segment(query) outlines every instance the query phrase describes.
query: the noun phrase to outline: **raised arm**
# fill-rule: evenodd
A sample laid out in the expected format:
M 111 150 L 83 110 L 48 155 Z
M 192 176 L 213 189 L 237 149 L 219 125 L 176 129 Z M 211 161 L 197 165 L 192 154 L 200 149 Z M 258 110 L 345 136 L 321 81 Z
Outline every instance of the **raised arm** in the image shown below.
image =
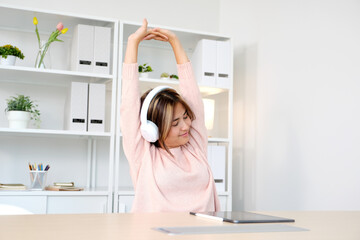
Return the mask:
M 174 54 L 176 59 L 179 77 L 179 83 L 180 91 L 182 96 L 189 105 L 195 114 L 196 118 L 192 123 L 192 126 L 196 131 L 191 132 L 194 138 L 206 154 L 207 150 L 207 131 L 205 126 L 204 115 L 204 109 L 200 91 L 196 80 L 194 76 L 191 64 L 183 47 L 182 46 L 180 41 L 176 35 L 172 32 L 168 30 L 159 28 L 155 28 L 150 31 L 149 37 L 156 33 L 161 33 L 162 35 L 167 37 L 167 39 L 159 39 L 155 38 L 153 39 L 169 42 L 172 47 Z
M 153 35 L 160 34 L 161 38 L 157 37 L 158 38 L 154 37 L 155 40 L 165 41 L 169 42 L 172 47 L 176 60 L 177 64 L 183 64 L 189 62 L 187 55 L 182 46 L 181 43 L 176 35 L 172 32 L 168 30 L 159 28 L 155 28 L 149 31 L 150 33 L 149 37 L 152 37 Z
M 140 110 L 140 99 L 138 75 L 138 66 L 137 62 L 138 48 L 141 41 L 146 37 L 151 40 L 153 37 L 148 38 L 149 32 L 146 19 L 144 19 L 141 27 L 135 32 L 129 36 L 126 50 L 122 72 L 122 96 L 120 112 L 121 110 L 121 129 L 123 137 L 123 145 L 126 156 L 129 162 L 132 177 L 137 176 L 137 172 L 141 164 L 142 155 L 148 144 L 141 136 L 140 129 L 140 120 L 139 116 Z M 167 39 L 158 34 L 151 34 L 159 38 Z M 135 185 L 136 179 L 132 179 Z

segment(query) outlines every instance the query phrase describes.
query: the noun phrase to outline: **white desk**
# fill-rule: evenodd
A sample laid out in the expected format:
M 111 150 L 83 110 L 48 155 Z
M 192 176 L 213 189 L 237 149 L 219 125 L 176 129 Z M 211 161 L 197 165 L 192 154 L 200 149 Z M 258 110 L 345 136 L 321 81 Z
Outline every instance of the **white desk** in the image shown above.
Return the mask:
M 247 233 L 203 235 L 183 235 L 171 236 L 151 229 L 156 227 L 185 226 L 211 226 L 228 225 L 231 223 L 225 223 L 194 216 L 187 213 L 165 213 L 131 214 L 83 214 L 75 215 L 71 214 L 57 215 L 24 215 L 0 216 L 0 240 L 12 239 L 39 240 L 45 239 L 52 240 L 84 239 L 88 240 L 97 239 L 114 239 L 118 240 L 141 239 L 154 239 L 158 240 L 167 239 L 186 239 L 190 240 L 215 239 L 223 240 L 227 239 L 266 240 L 280 239 L 293 240 L 323 239 L 326 240 L 360 240 L 360 211 L 352 212 L 348 212 L 261 212 L 264 214 L 280 216 L 295 219 L 295 223 L 285 223 L 290 225 L 310 229 L 310 231 L 300 232 Z

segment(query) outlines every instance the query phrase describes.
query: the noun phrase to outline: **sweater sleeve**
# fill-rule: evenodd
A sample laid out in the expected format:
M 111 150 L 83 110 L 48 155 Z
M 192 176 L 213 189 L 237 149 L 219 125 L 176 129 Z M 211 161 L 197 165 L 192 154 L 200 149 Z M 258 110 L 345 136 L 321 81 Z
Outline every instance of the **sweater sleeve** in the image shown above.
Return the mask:
M 125 64 L 124 62 L 122 73 L 122 91 L 120 112 L 121 116 L 120 118 L 120 122 L 122 137 L 123 149 L 129 163 L 130 168 L 130 172 L 133 182 L 134 186 L 136 186 L 137 177 L 144 151 L 148 144 L 141 136 L 140 127 L 140 96 L 139 91 L 138 68 L 138 63 L 130 64 Z
M 192 121 L 192 125 L 190 143 L 200 149 L 206 156 L 207 154 L 207 144 L 208 140 L 207 135 L 207 130 L 205 126 L 204 111 L 204 107 L 200 91 L 196 80 L 194 76 L 192 66 L 190 61 L 186 63 L 177 65 L 180 83 L 179 85 L 180 89 L 180 93 L 193 112 L 195 116 L 195 120 Z

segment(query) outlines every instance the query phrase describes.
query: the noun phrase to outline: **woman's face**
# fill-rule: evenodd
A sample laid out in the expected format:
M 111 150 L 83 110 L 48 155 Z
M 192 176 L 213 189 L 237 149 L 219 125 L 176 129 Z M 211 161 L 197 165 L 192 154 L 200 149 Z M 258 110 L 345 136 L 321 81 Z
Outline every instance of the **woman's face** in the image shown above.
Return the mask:
M 167 137 L 166 138 L 164 142 L 169 148 L 173 148 L 178 147 L 185 144 L 189 141 L 189 133 L 191 125 L 191 120 L 187 113 L 186 109 L 184 107 L 181 103 L 177 103 L 174 108 L 173 119 L 171 127 Z

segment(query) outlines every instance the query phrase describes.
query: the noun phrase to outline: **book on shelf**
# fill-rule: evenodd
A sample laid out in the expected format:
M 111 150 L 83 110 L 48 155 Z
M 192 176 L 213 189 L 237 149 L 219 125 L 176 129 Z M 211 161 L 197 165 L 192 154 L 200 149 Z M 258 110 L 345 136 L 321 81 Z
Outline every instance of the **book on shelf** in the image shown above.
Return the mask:
M 1 184 L 0 182 L 0 190 L 25 190 L 27 189 L 25 185 L 16 183 L 10 184 Z
M 45 187 L 45 190 L 50 191 L 83 191 L 84 189 L 84 188 L 72 186 L 62 186 L 50 185 Z

